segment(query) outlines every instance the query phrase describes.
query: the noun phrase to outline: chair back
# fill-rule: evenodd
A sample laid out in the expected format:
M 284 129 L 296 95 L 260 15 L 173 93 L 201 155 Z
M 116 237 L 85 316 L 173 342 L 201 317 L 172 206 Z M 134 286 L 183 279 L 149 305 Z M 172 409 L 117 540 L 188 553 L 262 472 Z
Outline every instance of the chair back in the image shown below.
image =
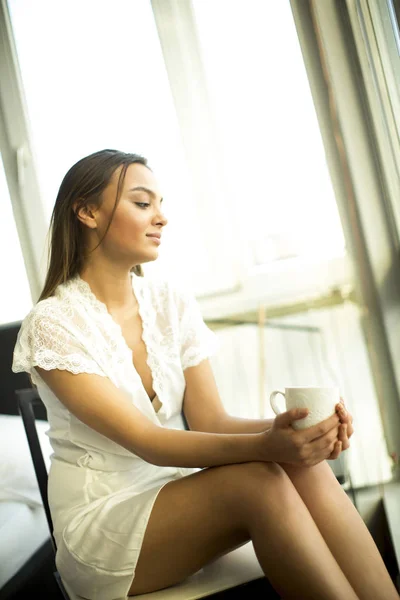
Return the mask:
M 15 393 L 17 399 L 18 409 L 22 419 L 28 442 L 31 456 L 48 524 L 54 552 L 56 552 L 56 545 L 53 533 L 53 525 L 48 500 L 48 491 L 47 487 L 48 481 L 48 474 L 41 447 L 36 427 L 36 419 L 34 409 L 38 407 L 43 410 L 45 407 L 35 387 L 29 389 L 24 389 L 16 390 Z
M 0 324 L 0 379 L 1 383 L 0 396 L 0 410 L 1 414 L 18 415 L 18 409 L 16 404 L 15 391 L 19 389 L 29 388 L 33 387 L 27 373 L 26 372 L 14 373 L 12 370 L 13 354 L 19 330 L 21 326 L 21 321 Z M 38 418 L 45 419 L 47 418 L 38 412 Z

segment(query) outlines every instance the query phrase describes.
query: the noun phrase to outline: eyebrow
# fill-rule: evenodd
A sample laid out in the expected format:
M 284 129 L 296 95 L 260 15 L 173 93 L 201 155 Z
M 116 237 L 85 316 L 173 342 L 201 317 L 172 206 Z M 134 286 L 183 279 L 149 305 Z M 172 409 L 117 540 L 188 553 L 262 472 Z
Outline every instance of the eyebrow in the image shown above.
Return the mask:
M 154 191 L 144 186 L 136 186 L 136 187 L 129 189 L 128 192 L 141 191 L 147 192 L 149 195 L 155 199 L 157 196 Z M 161 203 L 163 200 L 163 198 L 161 198 L 160 201 Z

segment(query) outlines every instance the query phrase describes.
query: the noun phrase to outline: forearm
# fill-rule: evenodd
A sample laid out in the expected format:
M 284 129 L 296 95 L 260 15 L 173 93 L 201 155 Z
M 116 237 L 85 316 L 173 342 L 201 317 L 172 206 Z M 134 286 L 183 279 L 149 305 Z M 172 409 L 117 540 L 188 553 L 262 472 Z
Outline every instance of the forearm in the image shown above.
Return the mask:
M 150 463 L 162 466 L 198 467 L 202 468 L 237 463 L 256 461 L 261 459 L 260 445 L 261 445 L 259 436 L 253 433 L 245 434 L 224 434 L 170 429 L 157 426 L 157 432 L 153 435 L 147 451 L 142 457 Z
M 244 434 L 257 433 L 271 429 L 273 423 L 273 419 L 252 419 L 236 417 L 230 415 L 226 415 L 213 425 L 213 432 L 217 433 L 240 434 L 238 433 Z

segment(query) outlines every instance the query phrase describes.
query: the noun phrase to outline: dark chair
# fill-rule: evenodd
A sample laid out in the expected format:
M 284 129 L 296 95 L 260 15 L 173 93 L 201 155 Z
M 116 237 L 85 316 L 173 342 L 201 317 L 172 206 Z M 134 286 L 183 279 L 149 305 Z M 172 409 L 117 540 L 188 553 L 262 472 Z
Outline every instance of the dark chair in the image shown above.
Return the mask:
M 53 553 L 50 535 L 38 550 L 28 558 L 24 565 L 12 576 L 0 590 L 0 600 L 17 600 L 26 596 L 29 590 L 35 590 L 37 585 L 46 590 L 47 597 L 57 588 L 49 568 L 53 560 Z M 19 389 L 32 388 L 30 378 L 26 372 L 14 373 L 11 369 L 13 354 L 17 338 L 21 325 L 21 321 L 0 324 L 0 414 L 17 416 L 19 412 L 15 392 Z M 35 408 L 35 417 L 41 420 L 47 420 L 46 411 L 44 405 L 40 405 Z
M 16 404 L 15 391 L 19 389 L 32 387 L 28 374 L 24 372 L 15 373 L 11 370 L 13 355 L 18 333 L 21 326 L 21 321 L 0 324 L 0 380 L 1 384 L 0 393 L 0 410 L 1 414 L 17 415 L 18 411 Z M 39 407 L 38 418 L 42 419 L 46 419 L 44 407 Z
M 232 600 L 250 597 L 266 600 L 280 600 L 278 596 L 262 572 L 251 544 L 249 543 L 212 562 L 201 570 L 201 572 L 190 577 L 178 587 L 184 586 L 179 593 L 179 598 L 201 598 L 205 597 L 223 600 Z M 35 472 L 48 523 L 55 557 L 56 545 L 53 533 L 53 525 L 49 506 L 47 489 L 48 475 L 35 424 L 35 408 L 45 407 L 35 388 L 17 390 L 15 393 L 20 414 L 22 418 L 29 446 Z M 137 596 L 137 600 L 145 600 L 158 599 L 162 596 L 166 600 L 173 600 L 177 597 L 174 586 L 155 592 Z M 76 600 L 77 596 L 67 591 L 57 570 L 53 573 L 64 600 Z
M 17 399 L 19 413 L 21 415 L 27 438 L 37 480 L 48 524 L 54 555 L 55 557 L 56 549 L 56 545 L 53 533 L 53 525 L 48 500 L 47 485 L 48 475 L 35 423 L 36 419 L 34 407 L 42 409 L 42 413 L 45 408 L 35 388 L 15 390 L 15 394 Z M 57 570 L 53 573 L 59 589 L 64 600 L 70 600 Z

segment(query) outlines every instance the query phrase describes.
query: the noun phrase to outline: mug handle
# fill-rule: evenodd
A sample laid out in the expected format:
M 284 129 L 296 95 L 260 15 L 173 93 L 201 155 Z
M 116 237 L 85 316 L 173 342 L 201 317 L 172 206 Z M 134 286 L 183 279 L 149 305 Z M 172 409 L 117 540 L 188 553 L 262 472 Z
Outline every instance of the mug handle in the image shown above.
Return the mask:
M 275 398 L 278 394 L 280 394 L 286 399 L 285 393 L 279 390 L 272 392 L 270 396 L 270 403 L 272 408 L 276 415 L 278 415 L 282 413 L 284 411 L 279 410 L 279 408 L 277 405 Z

